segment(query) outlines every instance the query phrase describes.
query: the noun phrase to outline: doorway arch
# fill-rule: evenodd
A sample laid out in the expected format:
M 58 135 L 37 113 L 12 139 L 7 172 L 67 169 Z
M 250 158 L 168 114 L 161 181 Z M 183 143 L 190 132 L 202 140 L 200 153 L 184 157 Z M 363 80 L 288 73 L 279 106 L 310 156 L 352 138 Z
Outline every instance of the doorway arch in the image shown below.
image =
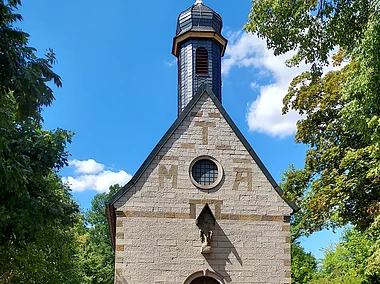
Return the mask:
M 221 276 L 207 269 L 205 270 L 196 272 L 191 275 L 185 280 L 184 284 L 225 284 L 225 282 Z
M 205 276 L 203 276 L 198 278 L 197 278 L 190 282 L 190 284 L 220 284 L 220 282 L 219 282 L 213 278 Z

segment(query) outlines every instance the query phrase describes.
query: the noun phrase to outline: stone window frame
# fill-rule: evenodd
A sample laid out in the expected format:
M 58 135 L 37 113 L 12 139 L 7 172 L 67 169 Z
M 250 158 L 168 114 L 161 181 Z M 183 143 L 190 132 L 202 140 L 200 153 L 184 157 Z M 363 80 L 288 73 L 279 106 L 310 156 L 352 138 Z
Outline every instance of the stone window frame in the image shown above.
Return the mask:
M 210 190 L 214 188 L 219 185 L 222 180 L 224 174 L 222 165 L 214 158 L 210 156 L 206 155 L 201 155 L 203 156 L 199 156 L 192 161 L 189 168 L 189 175 L 190 179 L 193 184 L 193 185 L 202 190 Z M 200 184 L 193 178 L 192 171 L 194 164 L 201 160 L 209 160 L 216 164 L 217 167 L 218 175 L 214 183 L 213 183 L 209 185 L 204 185 Z
M 221 284 L 225 284 L 226 283 L 222 277 L 214 272 L 210 271 L 207 269 L 205 270 L 196 272 L 192 274 L 185 280 L 184 284 L 191 284 L 191 282 L 201 277 L 209 277 L 217 281 Z

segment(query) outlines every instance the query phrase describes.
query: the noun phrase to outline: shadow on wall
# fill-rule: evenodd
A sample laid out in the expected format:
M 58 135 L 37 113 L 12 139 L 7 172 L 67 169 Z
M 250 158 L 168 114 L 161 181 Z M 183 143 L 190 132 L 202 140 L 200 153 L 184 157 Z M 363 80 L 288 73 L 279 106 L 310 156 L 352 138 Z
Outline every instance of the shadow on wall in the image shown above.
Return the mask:
M 120 275 L 118 274 L 120 273 L 116 273 L 115 278 L 116 278 L 115 280 L 123 284 L 128 284 L 128 283 L 125 279 L 125 278 Z
M 213 231 L 212 242 L 212 251 L 210 255 L 204 254 L 206 260 L 210 266 L 213 270 L 224 278 L 226 282 L 230 283 L 232 281 L 231 278 L 227 272 L 226 269 L 227 264 L 232 264 L 237 261 L 242 267 L 243 262 L 234 246 L 217 222 L 216 221 L 215 226 Z

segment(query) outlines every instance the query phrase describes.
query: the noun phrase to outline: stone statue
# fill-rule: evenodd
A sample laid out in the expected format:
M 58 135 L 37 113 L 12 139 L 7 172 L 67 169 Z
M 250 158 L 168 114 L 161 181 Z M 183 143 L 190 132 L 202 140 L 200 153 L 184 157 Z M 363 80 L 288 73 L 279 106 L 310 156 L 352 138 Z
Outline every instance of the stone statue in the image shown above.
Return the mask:
M 207 254 L 211 253 L 211 247 L 212 231 L 208 231 L 208 233 L 203 232 L 205 231 L 200 230 L 200 235 L 202 244 L 201 249 L 201 253 L 203 254 Z

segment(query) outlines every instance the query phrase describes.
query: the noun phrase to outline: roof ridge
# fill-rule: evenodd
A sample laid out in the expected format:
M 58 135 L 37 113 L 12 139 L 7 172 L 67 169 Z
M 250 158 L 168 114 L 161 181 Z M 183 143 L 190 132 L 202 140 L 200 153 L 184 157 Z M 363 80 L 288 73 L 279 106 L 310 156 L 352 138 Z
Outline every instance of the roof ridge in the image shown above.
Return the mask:
M 166 132 L 152 151 L 148 156 L 129 182 L 121 188 L 122 189 L 115 193 L 107 203 L 113 204 L 131 187 L 132 187 L 142 174 L 149 165 L 154 158 L 170 137 L 190 112 L 193 107 L 198 101 L 202 95 L 208 88 L 207 84 L 202 84 L 195 96 L 192 99 L 171 126 Z
M 249 143 L 228 114 L 207 83 L 203 83 L 199 88 L 196 94 L 188 104 L 184 110 L 167 131 L 134 175 L 131 180 L 118 191 L 108 202 L 109 204 L 113 204 L 127 191 L 134 185 L 144 172 L 171 136 L 180 125 L 205 92 L 209 96 L 222 115 L 244 146 L 278 194 L 293 210 L 294 213 L 300 209 L 294 202 L 291 202 L 283 197 L 284 192 L 274 179 Z

